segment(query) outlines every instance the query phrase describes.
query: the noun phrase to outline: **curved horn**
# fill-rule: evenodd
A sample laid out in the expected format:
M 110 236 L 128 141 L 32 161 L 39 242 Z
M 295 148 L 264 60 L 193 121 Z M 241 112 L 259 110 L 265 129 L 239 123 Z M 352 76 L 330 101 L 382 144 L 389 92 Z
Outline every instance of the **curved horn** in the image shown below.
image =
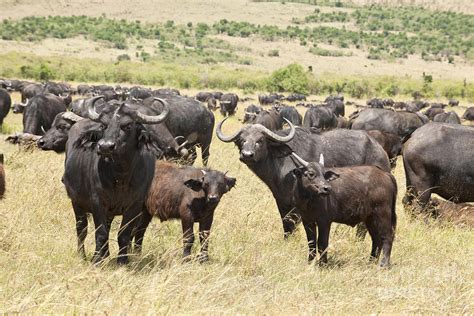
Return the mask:
M 291 141 L 295 135 L 296 131 L 296 130 L 293 124 L 285 118 L 283 118 L 290 126 L 290 131 L 288 135 L 286 136 L 281 136 L 273 132 L 267 128 L 260 124 L 255 124 L 254 126 L 262 132 L 269 138 L 274 141 L 281 143 L 285 143 Z
M 321 152 L 320 157 L 319 163 L 324 167 L 324 157 L 322 153 Z
M 100 114 L 96 112 L 95 108 L 95 104 L 98 100 L 103 98 L 102 94 L 101 96 L 97 96 L 91 99 L 89 105 L 88 103 L 87 112 L 87 117 L 92 120 L 95 121 L 99 119 L 100 115 Z
M 186 141 L 182 143 L 182 144 L 178 146 L 178 149 L 180 149 L 187 145 L 189 142 L 189 140 L 186 140 Z
M 46 130 L 44 129 L 43 125 L 41 125 L 41 129 L 44 134 L 46 134 Z
M 219 122 L 219 123 L 216 129 L 216 134 L 219 139 L 224 142 L 231 142 L 235 140 L 240 134 L 241 133 L 241 129 L 234 134 L 230 136 L 225 136 L 222 131 L 222 129 L 221 129 L 223 124 L 228 118 L 228 117 L 223 120 L 224 121 Z
M 294 152 L 291 153 L 292 155 L 302 166 L 307 167 L 309 163 L 307 162 L 299 156 Z
M 85 119 L 84 118 L 72 112 L 68 111 L 69 112 L 64 112 L 62 115 L 63 118 L 66 119 L 71 120 L 69 121 L 77 122 L 83 119 Z
M 146 115 L 141 113 L 137 111 L 136 114 L 142 124 L 158 124 L 164 121 L 169 113 L 169 107 L 167 102 L 163 99 L 154 97 L 154 101 L 155 100 L 163 104 L 163 110 L 161 114 L 157 115 Z

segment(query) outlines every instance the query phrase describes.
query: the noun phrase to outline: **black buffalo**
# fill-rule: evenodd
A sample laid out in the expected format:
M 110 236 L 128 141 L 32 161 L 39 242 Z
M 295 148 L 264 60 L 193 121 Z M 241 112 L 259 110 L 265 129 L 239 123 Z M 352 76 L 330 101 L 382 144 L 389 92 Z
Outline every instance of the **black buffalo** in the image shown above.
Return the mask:
M 259 124 L 267 128 L 268 129 L 273 131 L 282 129 L 284 121 L 277 109 L 273 108 L 274 109 L 267 110 L 263 110 L 258 113 L 253 122 L 255 124 Z
M 395 111 L 387 109 L 366 109 L 354 115 L 350 120 L 351 128 L 355 130 L 374 130 L 374 129 L 389 133 L 396 134 L 403 139 L 405 139 L 418 128 L 429 121 L 422 113 L 414 113 L 406 111 Z
M 1 130 L 3 123 L 4 118 L 6 117 L 10 110 L 11 106 L 11 98 L 6 89 L 0 88 L 0 130 Z
M 281 117 L 288 120 L 296 126 L 301 126 L 302 124 L 302 118 L 301 114 L 297 111 L 295 107 L 291 106 L 276 106 L 276 107 L 279 112 Z
M 259 124 L 245 126 L 231 136 L 224 135 L 222 131 L 223 120 L 218 124 L 216 132 L 219 139 L 224 142 L 233 142 L 238 146 L 240 153 L 240 159 L 252 171 L 270 188 L 276 201 L 282 219 L 285 236 L 294 231 L 299 211 L 294 209 L 292 198 L 288 193 L 295 183 L 290 171 L 294 169 L 294 164 L 290 156 L 291 151 L 296 151 L 306 160 L 318 160 L 321 153 L 325 155 L 328 167 L 358 165 L 376 165 L 389 172 L 390 166 L 387 156 L 382 147 L 372 138 L 368 136 L 365 132 L 341 129 L 334 130 L 321 134 L 313 133 L 309 130 L 304 128 L 295 128 L 291 122 L 286 121 L 290 126 L 290 130 L 274 132 Z
M 461 121 L 459 117 L 454 111 L 449 111 L 451 112 L 444 113 L 440 113 L 434 116 L 433 121 L 434 122 L 438 122 L 454 124 L 461 124 Z
M 44 150 L 52 150 L 58 153 L 61 153 L 65 151 L 66 143 L 68 139 L 68 135 L 70 130 L 72 126 L 83 119 L 83 118 L 77 115 L 72 112 L 61 112 L 55 117 L 51 127 L 37 142 L 38 147 Z M 96 129 L 100 127 L 99 123 L 87 120 L 90 125 L 89 129 Z
M 53 121 L 57 114 L 66 111 L 66 107 L 65 100 L 62 98 L 52 94 L 41 94 L 30 99 L 25 107 L 23 115 L 23 132 L 35 135 L 43 135 L 47 130 L 51 128 Z
M 442 123 L 429 123 L 415 131 L 411 137 L 405 144 L 403 150 L 403 158 L 406 177 L 407 194 L 404 199 L 405 206 L 417 202 L 414 206 L 426 207 L 430 199 L 431 193 L 435 193 L 446 199 L 456 203 L 463 202 L 474 202 L 474 170 L 473 166 L 474 158 L 474 129 L 466 126 Z
M 470 121 L 474 121 L 474 106 L 467 108 L 462 117 L 465 120 Z
M 306 101 L 306 96 L 302 94 L 296 93 L 292 94 L 291 94 L 285 98 L 285 100 L 291 102 L 302 101 Z
M 236 94 L 232 93 L 226 93 L 228 94 L 223 94 L 220 99 L 220 111 L 223 116 L 227 116 L 234 115 L 236 110 L 237 104 L 239 100 L 239 98 Z
M 397 134 L 388 133 L 378 130 L 370 130 L 366 132 L 377 141 L 382 147 L 387 154 L 393 169 L 396 165 L 397 156 L 401 154 L 402 147 L 403 145 L 402 140 Z
M 158 124 L 164 121 L 169 111 L 166 102 L 162 100 L 165 108 L 161 114 L 156 116 L 148 116 L 128 107 L 124 102 L 108 115 L 97 113 L 94 108 L 94 102 L 90 102 L 88 118 L 101 124 L 98 129 L 85 129 L 81 120 L 71 128 L 66 146 L 65 172 L 62 180 L 72 204 L 76 220 L 76 228 L 78 240 L 78 251 L 85 257 L 84 241 L 87 234 L 87 213 L 91 213 L 94 220 L 96 248 L 92 261 L 96 263 L 100 262 L 109 255 L 108 241 L 111 221 L 115 215 L 123 215 L 122 223 L 118 235 L 119 251 L 118 264 L 124 264 L 128 262 L 127 249 L 130 243 L 132 231 L 141 212 L 154 174 L 155 156 L 150 148 L 150 137 L 146 127 L 150 124 Z
M 338 122 L 336 116 L 331 109 L 327 107 L 319 105 L 320 106 L 313 106 L 309 108 L 306 112 L 304 116 L 303 122 L 303 126 L 309 128 L 314 128 L 322 130 L 330 129 L 336 127 Z
M 257 106 L 253 104 L 251 104 L 245 109 L 243 123 L 253 123 L 258 114 L 263 110 L 262 107 Z

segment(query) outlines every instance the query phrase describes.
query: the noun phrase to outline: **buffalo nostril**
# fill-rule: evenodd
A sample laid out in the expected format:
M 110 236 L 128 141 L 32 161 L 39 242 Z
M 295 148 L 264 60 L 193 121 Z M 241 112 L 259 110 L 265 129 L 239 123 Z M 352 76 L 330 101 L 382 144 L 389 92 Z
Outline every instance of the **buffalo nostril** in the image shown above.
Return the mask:
M 246 158 L 252 158 L 254 155 L 254 153 L 250 151 L 242 151 L 242 156 Z
M 209 201 L 214 201 L 218 200 L 218 195 L 209 195 L 208 198 Z
M 44 140 L 40 139 L 40 141 L 39 139 L 37 143 L 39 147 L 45 146 L 43 145 L 45 144 Z

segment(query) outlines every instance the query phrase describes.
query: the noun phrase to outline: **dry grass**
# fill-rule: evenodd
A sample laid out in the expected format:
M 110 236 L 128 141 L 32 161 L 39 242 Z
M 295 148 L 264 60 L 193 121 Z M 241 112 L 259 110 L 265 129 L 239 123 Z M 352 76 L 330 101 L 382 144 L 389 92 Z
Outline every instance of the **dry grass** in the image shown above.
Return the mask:
M 431 220 L 427 222 L 412 219 L 404 212 L 401 202 L 404 191 L 404 172 L 400 161 L 395 171 L 399 189 L 397 209 L 399 221 L 390 270 L 383 270 L 368 262 L 369 238 L 362 242 L 356 241 L 354 229 L 334 224 L 329 249 L 330 264 L 327 269 L 306 264 L 306 240 L 302 227 L 287 241 L 283 240 L 280 219 L 270 192 L 238 159 L 238 152 L 234 145 L 214 140 L 211 149 L 210 166 L 220 170 L 228 170 L 233 177 L 237 177 L 237 187 L 225 196 L 217 210 L 210 245 L 210 263 L 180 263 L 181 246 L 179 221 L 162 223 L 154 219 L 145 238 L 143 255 L 134 258 L 128 267 L 117 267 L 113 258 L 102 268 L 94 268 L 75 253 L 76 244 L 74 218 L 71 205 L 61 182 L 64 155 L 40 151 L 26 152 L 2 140 L 0 147 L 6 158 L 7 190 L 6 198 L 0 202 L 0 312 L 47 313 L 73 313 L 96 312 L 142 314 L 149 312 L 164 314 L 244 313 L 249 314 L 381 313 L 419 312 L 436 313 L 473 313 L 473 265 L 474 235 L 472 230 L 439 223 Z M 6 130 L 20 130 L 22 116 L 10 114 L 6 120 Z M 117 254 L 116 234 L 119 220 L 115 221 L 111 236 L 111 255 Z M 91 223 L 86 248 L 90 258 L 93 247 L 93 230 Z M 230 131 L 241 126 L 236 118 L 231 118 L 225 130 Z M 242 117 L 243 106 L 239 106 L 238 117 Z

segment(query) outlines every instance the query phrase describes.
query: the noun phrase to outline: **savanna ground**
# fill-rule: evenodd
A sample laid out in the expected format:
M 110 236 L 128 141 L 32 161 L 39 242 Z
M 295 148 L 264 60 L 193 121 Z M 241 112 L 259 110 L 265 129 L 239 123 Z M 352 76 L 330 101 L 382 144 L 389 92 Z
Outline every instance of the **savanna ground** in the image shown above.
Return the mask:
M 324 268 L 306 264 L 307 248 L 305 233 L 301 226 L 288 240 L 283 240 L 281 223 L 275 203 L 268 188 L 239 161 L 237 147 L 214 140 L 211 146 L 210 167 L 224 171 L 237 178 L 237 186 L 224 197 L 216 211 L 210 242 L 210 263 L 181 263 L 181 227 L 179 221 L 161 223 L 155 219 L 146 233 L 143 255 L 133 257 L 129 267 L 116 266 L 118 218 L 114 223 L 111 234 L 111 258 L 103 267 L 94 267 L 76 254 L 76 236 L 73 211 L 62 182 L 64 155 L 36 150 L 26 150 L 4 142 L 5 135 L 22 130 L 21 116 L 10 113 L 6 119 L 0 139 L 0 152 L 5 154 L 7 189 L 6 198 L 0 202 L 0 312 L 17 313 L 156 313 L 165 314 L 243 313 L 247 314 L 380 313 L 418 312 L 433 313 L 473 313 L 474 289 L 474 235 L 471 228 L 429 219 L 412 218 L 400 203 L 406 188 L 401 158 L 394 171 L 399 187 L 397 208 L 398 222 L 391 269 L 381 269 L 368 262 L 371 238 L 358 242 L 353 228 L 335 224 L 332 229 L 329 252 L 329 266 Z M 353 78 L 387 76 L 387 83 L 396 80 L 401 85 L 412 80 L 421 80 L 423 71 L 433 76 L 432 100 L 446 102 L 445 90 L 461 90 L 465 78 L 469 87 L 473 71 L 472 62 L 456 55 L 453 62 L 423 60 L 418 53 L 407 58 L 391 60 L 368 60 L 367 51 L 319 43 L 317 48 L 340 51 L 347 55 L 338 57 L 313 55 L 299 40 L 277 39 L 268 42 L 257 36 L 244 37 L 211 34 L 205 45 L 218 64 L 204 64 L 192 52 L 184 57 L 180 42 L 175 40 L 175 51 L 157 49 L 157 40 L 127 39 L 127 47 L 118 49 L 106 41 L 94 41 L 80 36 L 71 38 L 48 38 L 38 41 L 0 40 L 0 73 L 7 78 L 9 73 L 21 74 L 27 79 L 31 69 L 21 72 L 20 66 L 43 62 L 56 72 L 57 79 L 80 81 L 79 73 L 90 80 L 121 77 L 125 83 L 161 82 L 165 86 L 176 85 L 185 94 L 194 95 L 198 89 L 220 89 L 228 82 L 229 89 L 235 89 L 228 72 L 244 81 L 251 77 L 260 77 L 291 62 L 314 66 L 314 75 L 331 81 L 346 75 Z M 287 2 L 258 2 L 242 0 L 180 1 L 178 9 L 175 1 L 137 1 L 21 0 L 3 0 L 0 19 L 10 18 L 14 20 L 29 16 L 61 16 L 82 15 L 160 23 L 171 20 L 177 25 L 218 22 L 222 19 L 286 27 L 314 12 L 315 5 Z M 377 1 L 356 0 L 350 4 L 421 5 L 428 9 L 450 10 L 468 14 L 473 12 L 473 2 L 468 0 L 444 1 L 437 0 Z M 229 132 L 241 127 L 244 105 L 240 103 L 237 115 L 226 122 L 225 131 Z M 191 90 L 182 90 L 188 85 L 175 78 L 194 77 L 198 73 L 201 79 Z M 86 246 L 89 260 L 94 247 L 93 225 L 91 220 Z M 352 12 L 354 7 L 321 6 L 321 12 Z M 201 84 L 209 71 L 210 77 L 219 72 L 215 86 Z M 460 103 L 464 107 L 473 105 L 474 96 L 468 94 Z M 107 67 L 116 67 L 119 76 L 106 77 Z M 117 57 L 126 53 L 132 61 L 117 63 Z M 394 96 L 398 100 L 411 98 L 408 92 Z M 342 28 L 343 24 L 335 22 L 318 24 Z M 149 53 L 153 60 L 145 64 L 143 51 Z M 309 100 L 323 100 L 324 96 L 310 96 Z M 164 77 L 154 82 L 155 71 Z M 267 56 L 276 49 L 279 56 Z M 249 91 L 234 90 L 242 96 Z M 346 112 L 350 114 L 356 108 L 348 107 Z M 461 115 L 465 108 L 454 108 Z M 223 118 L 216 112 L 216 122 Z M 366 95 L 382 92 L 375 89 Z
M 287 240 L 283 240 L 281 223 L 275 203 L 268 188 L 238 160 L 238 149 L 233 145 L 214 140 L 211 146 L 210 167 L 228 172 L 237 179 L 237 186 L 224 197 L 216 211 L 210 244 L 210 261 L 206 263 L 181 263 L 181 227 L 179 221 L 161 223 L 155 219 L 150 226 L 145 237 L 143 255 L 134 257 L 128 267 L 118 267 L 115 262 L 117 247 L 116 237 L 120 220 L 116 219 L 111 232 L 111 259 L 102 267 L 94 267 L 76 255 L 75 219 L 62 182 L 64 155 L 36 150 L 27 151 L 0 139 L 0 150 L 6 157 L 7 195 L 0 203 L 0 267 L 0 311 L 32 313 L 96 312 L 119 313 L 242 313 L 251 314 L 324 313 L 394 313 L 398 312 L 473 313 L 473 263 L 474 235 L 471 229 L 433 220 L 413 219 L 404 209 L 401 202 L 405 189 L 403 164 L 400 158 L 394 173 L 399 187 L 397 208 L 398 222 L 391 269 L 381 269 L 368 261 L 371 240 L 357 241 L 353 228 L 335 224 L 331 233 L 328 268 L 307 264 L 307 246 L 304 231 L 300 225 L 296 233 Z M 10 114 L 5 121 L 4 133 L 22 130 L 21 115 Z M 236 116 L 227 121 L 224 130 L 228 133 L 240 127 L 244 108 L 241 104 Z M 90 221 L 86 250 L 90 259 L 94 246 L 92 221 Z M 217 122 L 223 118 L 216 112 Z

